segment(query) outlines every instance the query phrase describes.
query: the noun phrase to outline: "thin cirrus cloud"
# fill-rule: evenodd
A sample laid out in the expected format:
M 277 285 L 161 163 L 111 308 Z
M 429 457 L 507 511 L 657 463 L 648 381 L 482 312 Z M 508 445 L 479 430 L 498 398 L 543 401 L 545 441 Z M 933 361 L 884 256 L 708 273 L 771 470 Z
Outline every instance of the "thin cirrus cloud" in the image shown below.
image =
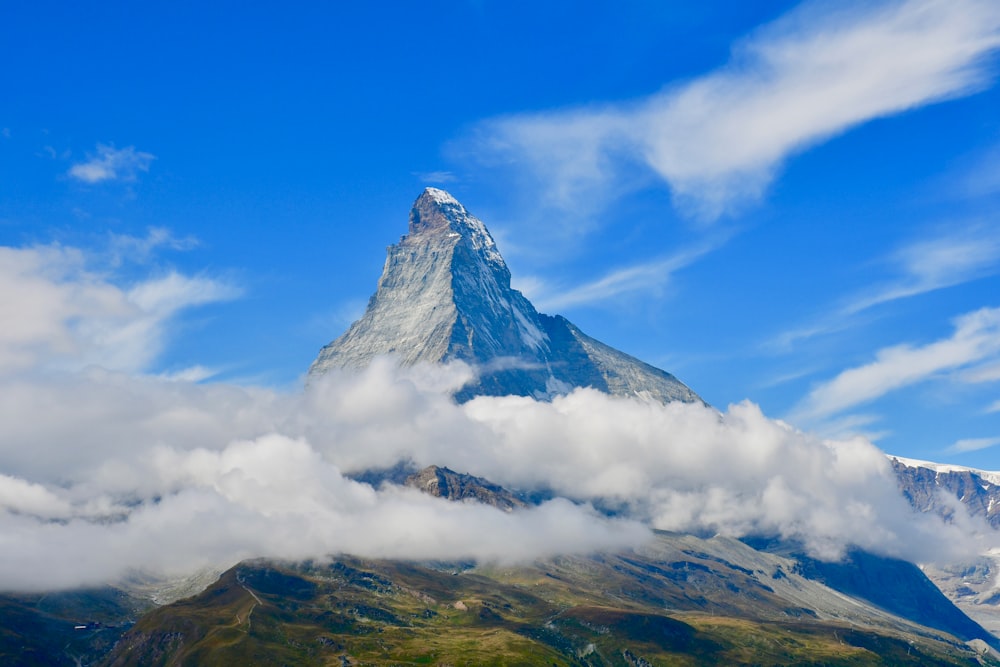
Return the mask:
M 431 171 L 429 172 L 414 172 L 414 174 L 422 183 L 437 184 L 452 183 L 458 180 L 455 174 L 449 171 Z
M 769 349 L 786 350 L 799 341 L 843 330 L 857 322 L 855 316 L 877 306 L 989 277 L 1000 273 L 1000 233 L 995 225 L 975 223 L 962 225 L 951 224 L 945 232 L 918 239 L 899 247 L 874 264 L 888 267 L 892 277 L 845 298 L 832 308 L 832 313 L 804 325 L 775 335 L 766 345 Z
M 538 278 L 529 278 L 520 284 L 521 289 L 541 311 L 558 312 L 577 307 L 599 304 L 619 299 L 629 294 L 655 292 L 664 288 L 675 273 L 690 265 L 725 242 L 727 237 L 717 236 L 702 243 L 654 260 L 617 268 L 596 279 L 571 288 L 561 290 Z
M 891 256 L 890 261 L 897 268 L 896 272 L 899 278 L 853 299 L 842 310 L 842 314 L 853 314 L 880 304 L 961 284 L 1000 273 L 1000 233 L 995 225 L 978 224 L 964 228 L 953 228 L 945 235 L 918 241 L 902 247 Z
M 945 450 L 952 453 L 962 453 L 980 450 L 1000 445 L 1000 437 L 994 437 L 992 438 L 981 438 L 965 439 L 959 440 Z
M 88 156 L 86 161 L 73 164 L 67 172 L 70 177 L 87 184 L 93 184 L 109 181 L 131 182 L 136 180 L 139 172 L 147 172 L 155 156 L 149 153 L 136 150 L 132 145 L 118 150 L 112 145 L 98 144 L 96 154 Z
M 1000 44 L 1000 4 L 987 0 L 908 0 L 870 4 L 807 3 L 759 30 L 734 47 L 730 63 L 715 71 L 635 102 L 502 117 L 482 122 L 474 138 L 477 150 L 498 158 L 497 162 L 527 167 L 543 180 L 550 203 L 567 207 L 599 190 L 610 192 L 621 187 L 629 166 L 643 165 L 669 184 L 677 203 L 698 217 L 711 220 L 760 198 L 787 158 L 862 123 L 939 101 L 966 96 L 988 85 L 994 77 L 987 58 Z
M 978 365 L 993 365 L 1000 354 L 1000 308 L 984 308 L 961 316 L 954 321 L 954 332 L 950 337 L 920 346 L 904 344 L 879 350 L 870 363 L 843 371 L 834 378 L 814 388 L 788 418 L 792 421 L 822 419 L 876 399 L 892 391 L 924 381 L 937 374 L 964 369 L 973 369 Z
M 990 147 L 975 159 L 973 163 L 966 171 L 960 183 L 956 189 L 958 194 L 965 197 L 988 197 L 1000 193 L 1000 142 Z
M 164 250 L 184 251 L 192 249 L 199 245 L 199 240 L 191 236 L 180 238 L 176 237 L 169 229 L 161 227 L 150 227 L 145 236 L 139 237 L 126 234 L 110 234 L 108 260 L 114 267 L 127 263 L 140 263 L 148 261 L 157 251 Z

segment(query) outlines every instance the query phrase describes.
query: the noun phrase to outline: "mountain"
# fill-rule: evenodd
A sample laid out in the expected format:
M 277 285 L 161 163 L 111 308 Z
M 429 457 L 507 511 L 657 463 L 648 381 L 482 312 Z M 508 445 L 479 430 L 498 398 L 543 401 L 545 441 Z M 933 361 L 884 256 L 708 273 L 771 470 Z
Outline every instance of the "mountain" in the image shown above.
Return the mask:
M 157 664 L 389 665 L 414 664 L 621 665 L 639 667 L 660 664 L 711 665 L 725 664 L 944 665 L 995 664 L 996 639 L 960 611 L 911 563 L 854 551 L 840 564 L 813 560 L 782 540 L 710 538 L 658 531 L 651 542 L 628 552 L 547 558 L 520 567 L 361 559 L 342 555 L 323 562 L 285 563 L 266 560 L 246 561 L 227 571 L 201 594 L 152 611 L 124 635 L 102 664 L 117 666 Z M 525 505 L 513 493 L 486 480 L 432 465 L 405 477 L 405 485 L 457 502 L 481 502 L 510 511 L 522 511 Z M 384 472 L 383 483 L 402 474 L 402 467 Z
M 446 467 L 431 465 L 407 477 L 403 484 L 434 496 L 454 500 L 478 502 L 509 512 L 515 509 L 527 507 L 527 503 L 516 495 L 500 486 L 478 477 L 462 473 L 458 473 Z
M 615 665 L 641 667 L 663 664 L 848 665 L 1000 665 L 1000 642 L 978 622 L 1000 602 L 995 561 L 935 574 L 940 589 L 914 564 L 852 549 L 836 564 L 810 558 L 801 545 L 776 538 L 691 535 L 655 531 L 648 544 L 622 552 L 556 556 L 518 565 L 372 560 L 339 553 L 299 564 L 257 559 L 236 564 L 196 595 L 165 604 L 139 616 L 138 597 L 120 596 L 112 589 L 73 595 L 0 596 L 0 662 L 19 664 L 178 665 Z M 463 360 L 477 370 L 476 380 L 456 395 L 460 401 L 479 395 L 517 394 L 546 399 L 584 385 L 613 394 L 659 401 L 700 401 L 697 395 L 671 375 L 590 338 L 562 317 L 539 314 L 525 297 L 510 287 L 510 274 L 485 226 L 447 193 L 429 188 L 414 203 L 408 234 L 389 249 L 384 271 L 364 316 L 323 350 L 310 369 L 312 379 L 332 370 L 362 368 L 379 355 L 393 355 L 405 365 Z M 402 459 L 389 467 L 355 473 L 354 480 L 374 486 L 398 484 L 456 502 L 485 504 L 509 513 L 529 512 L 536 499 L 470 474 Z M 956 519 L 954 503 L 944 501 L 940 490 L 954 494 L 974 512 L 992 520 L 998 475 L 894 459 L 902 491 L 916 508 Z M 193 576 L 190 582 L 134 582 L 134 592 L 155 590 L 158 601 L 201 580 Z
M 308 372 L 312 378 L 337 368 L 362 369 L 379 355 L 393 355 L 405 366 L 422 362 L 439 363 L 458 360 L 471 364 L 477 372 L 477 379 L 458 393 L 458 400 L 467 400 L 477 395 L 521 395 L 545 399 L 581 387 L 592 387 L 614 395 L 646 397 L 658 401 L 702 401 L 694 392 L 670 374 L 593 339 L 563 317 L 540 314 L 520 292 L 510 287 L 511 274 L 485 225 L 447 192 L 428 187 L 415 202 L 410 213 L 408 234 L 388 249 L 384 270 L 363 316 L 338 338 L 323 348 Z
M 792 557 L 761 551 L 735 539 L 659 533 L 651 543 L 634 551 L 585 557 L 559 557 L 517 567 L 474 567 L 337 557 L 329 561 L 293 564 L 256 560 L 238 564 L 200 595 L 152 611 L 127 632 L 103 664 L 116 666 L 162 664 L 232 665 L 618 665 L 634 667 L 665 664 L 702 665 L 739 664 L 776 665 L 959 665 L 992 664 L 982 639 L 994 640 L 966 619 L 949 632 L 920 625 L 810 576 L 810 567 Z M 897 572 L 891 562 L 860 578 L 852 574 L 855 563 L 845 572 L 822 572 L 834 584 L 889 586 Z M 902 577 L 907 587 L 921 577 L 913 566 Z
M 890 456 L 890 462 L 896 475 L 900 490 L 916 511 L 934 513 L 949 521 L 956 520 L 955 512 L 966 512 L 972 517 L 981 519 L 994 529 L 1000 529 L 1000 473 L 953 465 L 949 465 Z M 926 565 L 923 570 L 941 590 L 965 613 L 993 633 L 1000 633 L 1000 552 L 993 550 L 960 563 Z
M 1000 528 L 1000 473 L 983 471 L 960 466 L 947 465 L 896 457 L 890 459 L 901 490 L 916 511 L 936 513 L 947 519 L 951 518 L 956 509 L 954 503 L 945 501 L 945 497 L 956 497 L 971 516 L 984 518 L 993 528 Z

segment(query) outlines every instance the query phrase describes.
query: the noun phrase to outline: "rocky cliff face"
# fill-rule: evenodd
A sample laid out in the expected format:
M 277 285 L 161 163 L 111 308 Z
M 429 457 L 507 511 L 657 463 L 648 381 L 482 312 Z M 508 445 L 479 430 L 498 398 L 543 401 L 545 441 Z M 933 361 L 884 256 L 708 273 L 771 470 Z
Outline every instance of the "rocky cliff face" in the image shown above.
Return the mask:
M 477 381 L 457 394 L 461 401 L 477 395 L 522 395 L 545 399 L 578 387 L 591 387 L 611 394 L 643 397 L 663 402 L 677 400 L 694 402 L 702 399 L 672 375 L 592 339 L 562 317 L 541 315 L 520 292 L 510 287 L 510 273 L 485 225 L 448 193 L 429 187 L 416 201 L 410 213 L 408 234 L 389 250 L 383 273 L 364 315 L 341 336 L 323 348 L 309 370 L 312 377 L 336 368 L 362 368 L 379 355 L 395 355 L 403 365 L 461 360 L 473 366 L 478 372 Z
M 993 528 L 1000 528 L 1000 474 L 956 466 L 951 466 L 894 457 L 889 457 L 902 492 L 916 511 L 936 513 L 949 520 L 955 512 L 955 504 L 945 498 L 956 498 L 972 516 L 983 517 Z
M 528 506 L 526 502 L 508 490 L 485 479 L 454 471 L 446 467 L 431 465 L 407 477 L 404 484 L 434 496 L 457 501 L 467 501 L 485 504 L 508 512 Z

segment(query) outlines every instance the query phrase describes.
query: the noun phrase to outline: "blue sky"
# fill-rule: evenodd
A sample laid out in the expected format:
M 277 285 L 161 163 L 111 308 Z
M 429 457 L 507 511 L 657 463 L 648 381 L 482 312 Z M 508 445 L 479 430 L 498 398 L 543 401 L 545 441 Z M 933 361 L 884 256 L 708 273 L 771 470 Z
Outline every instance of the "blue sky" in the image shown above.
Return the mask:
M 8 3 L 0 12 L 0 196 L 1 287 L 9 324 L 0 336 L 0 369 L 102 367 L 129 372 L 293 389 L 318 350 L 360 314 L 381 271 L 385 248 L 405 233 L 408 207 L 427 185 L 446 188 L 491 228 L 519 286 L 543 312 L 563 314 L 592 336 L 675 373 L 715 406 L 751 399 L 768 415 L 823 434 L 865 433 L 889 453 L 1000 470 L 1000 7 L 988 1 L 680 3 L 478 2 L 443 3 Z

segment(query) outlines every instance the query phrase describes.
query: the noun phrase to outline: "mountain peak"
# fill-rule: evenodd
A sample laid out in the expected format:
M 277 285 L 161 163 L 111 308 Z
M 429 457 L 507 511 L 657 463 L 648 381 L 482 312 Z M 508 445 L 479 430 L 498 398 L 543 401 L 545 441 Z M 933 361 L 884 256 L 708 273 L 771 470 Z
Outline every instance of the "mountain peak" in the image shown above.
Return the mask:
M 458 360 L 471 364 L 478 373 L 476 383 L 463 389 L 457 396 L 462 401 L 477 395 L 525 395 L 543 399 L 581 387 L 590 387 L 613 394 L 645 396 L 657 401 L 700 401 L 697 395 L 671 375 L 590 338 L 563 318 L 540 314 L 522 294 L 510 287 L 510 273 L 485 225 L 452 196 L 441 189 L 427 188 L 415 201 L 410 213 L 409 233 L 390 249 L 376 292 L 363 315 L 344 334 L 323 348 L 308 372 L 313 377 L 333 368 L 362 368 L 379 355 L 394 355 L 404 366 L 424 362 L 439 363 Z
M 410 212 L 408 237 L 403 239 L 404 243 L 408 241 L 414 243 L 425 237 L 443 234 L 466 241 L 474 256 L 486 262 L 492 272 L 497 273 L 497 279 L 508 284 L 510 279 L 509 272 L 496 246 L 495 242 L 483 222 L 469 213 L 463 205 L 446 191 L 428 186 L 415 202 Z
M 451 194 L 444 190 L 432 187 L 427 187 L 418 199 L 417 204 L 426 199 L 429 199 L 437 204 L 444 205 L 446 204 L 461 207 L 464 211 L 464 207 Z
M 427 187 L 414 203 L 410 213 L 409 234 L 418 234 L 423 232 L 450 229 L 455 218 L 463 217 L 468 215 L 465 209 L 457 200 L 444 190 Z

